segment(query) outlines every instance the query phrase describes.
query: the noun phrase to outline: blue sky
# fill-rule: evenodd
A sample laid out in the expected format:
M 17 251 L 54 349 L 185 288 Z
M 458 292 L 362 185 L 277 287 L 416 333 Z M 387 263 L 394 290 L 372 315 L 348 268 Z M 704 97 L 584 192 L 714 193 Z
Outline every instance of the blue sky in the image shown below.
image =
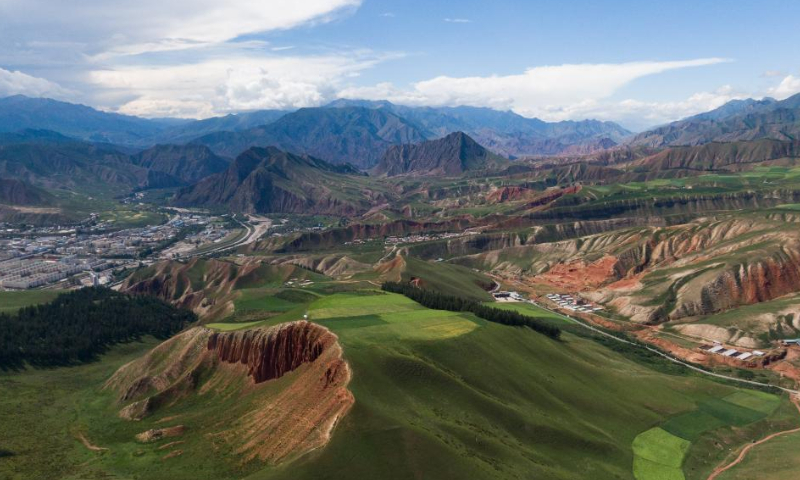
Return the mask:
M 511 110 L 550 121 L 589 118 L 617 121 L 637 130 L 713 108 L 733 98 L 772 96 L 783 98 L 800 90 L 800 31 L 795 24 L 800 15 L 800 1 L 565 1 L 273 0 L 174 0 L 167 2 L 152 0 L 75 0 L 0 0 L 0 95 L 19 93 L 76 101 L 112 111 L 147 116 L 202 117 L 258 108 L 293 108 L 323 104 L 338 97 L 385 99 L 412 105 L 472 105 Z

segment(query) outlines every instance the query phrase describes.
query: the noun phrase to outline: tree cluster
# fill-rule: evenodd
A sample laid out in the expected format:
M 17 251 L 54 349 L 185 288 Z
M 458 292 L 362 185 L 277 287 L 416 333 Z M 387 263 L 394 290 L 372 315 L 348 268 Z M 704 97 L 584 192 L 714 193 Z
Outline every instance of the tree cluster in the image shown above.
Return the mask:
M 49 304 L 24 307 L 15 314 L 0 314 L 0 369 L 11 369 L 23 367 L 26 363 L 35 366 L 65 365 L 90 361 L 114 344 L 138 339 L 146 334 L 165 339 L 198 319 L 192 312 L 174 307 L 155 297 L 126 295 L 106 288 L 85 288 L 60 295 Z
M 451 311 L 470 312 L 483 319 L 488 321 L 505 325 L 527 327 L 551 338 L 558 339 L 561 332 L 559 328 L 542 319 L 522 314 L 516 311 L 499 309 L 484 305 L 476 301 L 419 288 L 407 283 L 387 282 L 382 285 L 382 290 L 393 293 L 401 294 L 428 308 Z

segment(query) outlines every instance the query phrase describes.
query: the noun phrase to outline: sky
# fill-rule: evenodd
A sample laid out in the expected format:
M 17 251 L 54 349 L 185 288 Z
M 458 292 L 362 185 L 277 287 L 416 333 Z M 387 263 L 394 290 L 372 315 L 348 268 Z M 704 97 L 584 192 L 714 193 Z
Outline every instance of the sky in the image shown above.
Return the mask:
M 147 117 L 203 118 L 254 109 L 290 109 L 322 105 L 337 98 L 384 99 L 406 105 L 491 107 L 549 121 L 596 119 L 613 121 L 637 131 L 718 107 L 731 99 L 770 96 L 781 99 L 800 91 L 800 31 L 795 24 L 800 15 L 800 2 L 783 0 L 557 1 L 551 0 L 69 0 L 0 0 L 0 97 L 17 94 L 82 103 L 104 110 Z

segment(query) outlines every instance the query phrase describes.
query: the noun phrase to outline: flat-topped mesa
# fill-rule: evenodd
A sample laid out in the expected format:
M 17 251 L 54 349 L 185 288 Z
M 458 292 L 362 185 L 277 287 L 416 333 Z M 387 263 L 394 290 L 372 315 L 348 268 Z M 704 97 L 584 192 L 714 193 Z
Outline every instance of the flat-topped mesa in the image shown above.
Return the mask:
M 248 374 L 257 383 L 279 378 L 303 364 L 315 361 L 325 350 L 336 342 L 336 337 L 328 330 L 304 321 L 285 324 L 271 329 L 262 329 L 223 333 L 219 332 L 212 333 L 208 340 L 208 349 L 215 352 L 218 359 L 227 363 L 240 363 L 248 366 Z
M 156 413 L 170 418 L 175 406 L 182 416 L 189 409 L 193 415 L 213 415 L 215 422 L 189 424 L 186 435 L 199 439 L 211 438 L 227 443 L 245 462 L 256 459 L 273 464 L 284 462 L 326 445 L 336 425 L 354 403 L 354 397 L 348 389 L 351 373 L 336 335 L 324 327 L 307 321 L 297 321 L 276 326 L 229 332 L 217 332 L 201 326 L 189 329 L 164 342 L 142 357 L 121 367 L 106 383 L 106 388 L 116 392 L 121 408 L 119 417 L 129 420 L 145 420 Z M 280 378 L 281 382 L 271 387 L 269 382 Z M 227 401 L 233 396 L 238 400 L 232 405 Z M 162 428 L 158 421 L 149 425 Z M 192 402 L 195 397 L 203 401 Z

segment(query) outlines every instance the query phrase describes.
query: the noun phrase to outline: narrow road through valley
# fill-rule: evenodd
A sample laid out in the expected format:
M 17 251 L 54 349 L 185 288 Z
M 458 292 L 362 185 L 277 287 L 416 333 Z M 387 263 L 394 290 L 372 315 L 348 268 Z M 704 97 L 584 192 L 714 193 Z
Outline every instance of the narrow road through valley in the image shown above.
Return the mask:
M 749 451 L 753 448 L 777 437 L 793 433 L 800 432 L 800 428 L 793 429 L 779 432 L 770 435 L 757 442 L 752 443 L 745 446 L 735 460 L 726 465 L 717 467 L 706 480 L 713 480 L 718 476 L 724 472 L 735 466 L 743 461 Z M 800 414 L 800 403 L 798 403 L 798 397 L 793 397 L 792 401 Z
M 705 375 L 728 380 L 740 383 L 763 387 L 768 387 L 775 388 L 793 395 L 800 395 L 800 391 L 756 381 L 748 380 L 717 373 L 710 371 L 704 369 L 671 356 L 657 349 L 618 337 L 593 326 L 557 311 L 551 309 L 539 303 L 531 301 L 530 302 L 537 306 L 563 318 L 571 323 L 576 324 L 619 342 L 640 347 L 648 350 L 667 359 L 672 362 L 678 364 Z

